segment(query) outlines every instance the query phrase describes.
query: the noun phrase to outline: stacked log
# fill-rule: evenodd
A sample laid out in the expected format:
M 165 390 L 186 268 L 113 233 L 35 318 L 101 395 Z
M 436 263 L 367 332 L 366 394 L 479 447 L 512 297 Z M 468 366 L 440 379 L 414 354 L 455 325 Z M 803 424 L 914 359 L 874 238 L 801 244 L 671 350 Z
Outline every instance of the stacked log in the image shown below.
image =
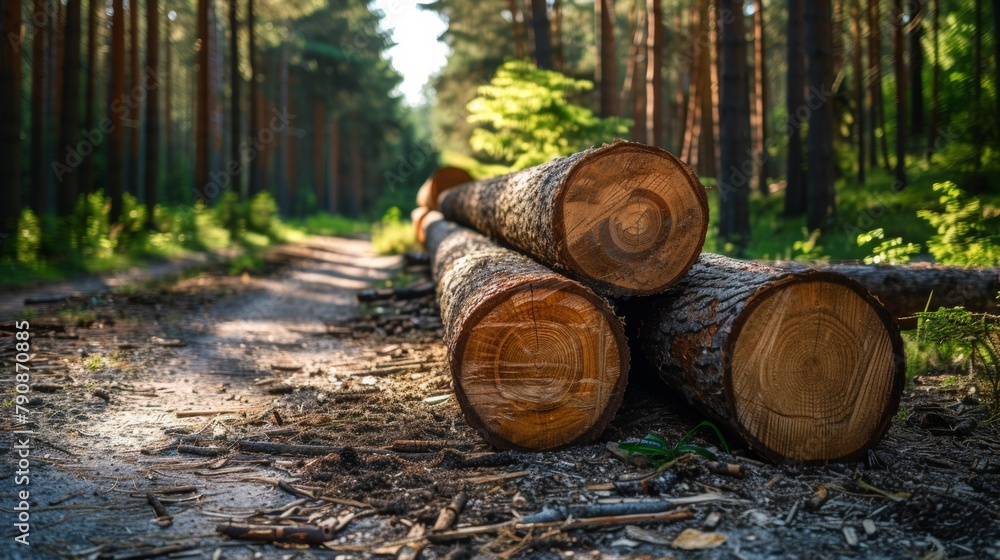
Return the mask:
M 622 324 L 607 302 L 579 283 L 562 276 L 524 256 L 500 246 L 480 234 L 443 220 L 436 211 L 424 219 L 425 245 L 432 259 L 455 394 L 467 421 L 495 446 L 507 449 L 540 450 L 593 440 L 604 430 L 620 404 L 628 375 L 629 353 Z
M 779 269 L 701 252 L 708 224 L 705 191 L 690 169 L 664 150 L 635 143 L 617 142 L 494 179 L 468 182 L 445 191 L 437 200 L 442 215 L 424 208 L 413 213 L 431 258 L 456 394 L 468 421 L 498 448 L 545 449 L 596 438 L 619 406 L 629 361 L 621 323 L 602 296 L 623 297 L 617 301 L 636 337 L 633 348 L 659 376 L 705 414 L 742 437 L 760 455 L 772 461 L 824 462 L 854 460 L 882 438 L 899 405 L 905 372 L 902 342 L 892 315 L 859 283 L 837 272 Z
M 736 431 L 761 455 L 776 462 L 788 459 L 806 462 L 844 461 L 855 459 L 881 439 L 896 412 L 905 379 L 905 363 L 899 329 L 888 312 L 861 285 L 841 274 L 813 270 L 789 271 L 704 253 L 686 277 L 654 301 L 633 302 L 626 319 L 635 322 L 641 351 L 666 383 L 680 391 L 690 402 L 718 422 Z
M 543 165 L 491 179 L 466 183 L 444 192 L 437 205 L 446 218 L 481 232 L 516 249 L 609 297 L 659 293 L 686 273 L 697 258 L 704 243 L 708 222 L 708 208 L 705 190 L 689 167 L 663 149 L 630 142 L 618 142 L 553 160 Z
M 466 171 L 456 167 L 446 166 L 440 168 L 425 181 L 419 189 L 416 197 L 418 206 L 427 208 L 432 210 L 437 208 L 437 201 L 441 194 L 448 190 L 457 186 L 473 180 L 470 174 Z

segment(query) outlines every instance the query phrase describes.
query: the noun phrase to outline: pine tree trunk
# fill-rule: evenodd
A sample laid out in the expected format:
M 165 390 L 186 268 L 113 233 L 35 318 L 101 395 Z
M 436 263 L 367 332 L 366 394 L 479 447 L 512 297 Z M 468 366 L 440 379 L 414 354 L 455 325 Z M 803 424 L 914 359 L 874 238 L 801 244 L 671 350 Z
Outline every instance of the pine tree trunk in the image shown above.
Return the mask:
M 924 32 L 923 18 L 924 14 L 920 3 L 915 3 L 914 13 L 910 14 L 911 28 L 909 36 L 910 55 L 909 59 L 910 69 L 908 73 L 910 89 L 912 134 L 924 134 L 924 105 L 922 76 L 924 61 L 924 53 L 922 43 Z
M 644 6 L 638 10 L 636 29 L 633 39 L 636 55 L 632 61 L 633 69 L 630 84 L 632 95 L 632 115 L 633 125 L 631 136 L 634 141 L 644 142 L 647 136 L 646 106 L 648 102 L 644 85 L 644 79 L 647 69 L 648 61 L 645 37 L 647 13 Z
M 860 0 L 852 0 L 851 9 L 852 61 L 852 77 L 854 84 L 855 112 L 854 111 L 856 137 L 857 159 L 858 168 L 857 181 L 858 187 L 862 187 L 865 182 L 865 127 L 864 82 L 862 56 L 862 32 Z
M 330 151 L 328 163 L 327 202 L 327 211 L 331 214 L 335 214 L 339 211 L 340 181 L 340 121 L 338 116 L 334 115 L 330 124 Z
M 327 152 L 326 145 L 327 134 L 325 129 L 327 118 L 325 101 L 321 98 L 316 98 L 314 102 L 313 109 L 313 181 L 316 200 L 316 209 L 324 208 L 324 197 L 327 190 L 326 179 L 327 175 L 325 169 Z
M 361 144 L 359 125 L 356 121 L 352 121 L 350 131 L 350 162 L 351 172 L 350 177 L 351 211 L 350 215 L 356 217 L 360 215 L 363 211 L 363 201 L 364 189 L 363 182 Z
M 249 103 L 249 133 L 252 138 L 258 138 L 261 128 L 259 117 L 260 110 L 258 74 L 258 65 L 255 41 L 255 0 L 247 0 L 247 43 L 248 61 L 250 66 Z M 249 172 L 249 196 L 254 196 L 263 190 L 263 178 L 264 174 L 263 159 L 259 153 L 250 161 Z
M 596 81 L 600 88 L 600 116 L 609 117 L 616 115 L 615 109 L 617 74 L 615 47 L 613 2 L 609 0 L 595 0 L 595 9 L 597 10 L 598 26 L 600 33 L 597 72 Z M 632 65 L 636 62 L 633 58 Z
M 690 68 L 691 86 L 688 99 L 689 106 L 687 112 L 688 121 L 685 127 L 685 137 L 682 145 L 681 158 L 700 173 L 705 173 L 700 153 L 700 140 L 702 128 L 702 109 L 709 79 L 708 72 L 710 67 L 709 58 L 710 54 L 708 46 L 704 44 L 708 36 L 708 0 L 695 0 L 691 13 Z
M 972 115 L 980 115 L 982 106 L 982 17 L 982 0 L 974 0 L 974 12 L 975 16 L 974 25 L 973 54 L 972 85 Z M 972 130 L 974 157 L 974 168 L 976 172 L 980 171 L 982 160 L 982 148 L 984 140 L 983 127 L 980 119 L 973 118 Z
M 22 205 L 22 185 L 21 98 L 22 66 L 21 49 L 23 48 L 21 0 L 5 0 L 0 10 L 0 36 L 3 40 L 0 46 L 0 169 L 4 170 L 5 188 L 0 189 L 0 233 L 9 235 L 15 230 Z
M 821 228 L 833 209 L 834 203 L 835 156 L 833 148 L 834 124 L 834 103 L 832 89 L 833 80 L 832 33 L 830 0 L 812 0 L 807 2 L 805 12 L 808 67 L 807 73 L 809 88 L 807 105 L 811 110 L 808 121 L 808 148 L 806 182 L 807 192 L 807 226 L 809 230 Z
M 787 460 L 817 463 L 854 460 L 880 441 L 897 409 L 906 375 L 900 332 L 886 310 L 857 283 L 841 275 L 815 271 L 791 272 L 705 253 L 683 280 L 659 298 L 636 300 L 626 312 L 626 324 L 635 325 L 641 352 L 667 383 L 684 394 L 692 405 L 742 436 L 756 452 L 775 463 Z
M 30 194 L 30 204 L 33 211 L 39 216 L 46 211 L 45 193 L 46 189 L 45 179 L 47 158 L 45 149 L 46 93 L 51 87 L 48 73 L 46 69 L 48 35 L 45 26 L 50 18 L 47 11 L 46 0 L 35 0 L 33 10 L 34 34 L 32 41 L 31 78 L 31 117 L 29 159 L 31 167 Z
M 172 81 L 172 44 L 171 21 L 168 17 L 165 21 L 165 32 L 162 48 L 165 53 L 164 69 L 163 73 L 164 79 L 164 94 L 163 98 L 164 106 L 163 120 L 165 152 L 164 159 L 167 172 L 168 198 L 171 199 L 170 190 L 173 183 L 175 166 L 174 161 L 175 148 L 174 128 L 172 108 L 172 97 L 174 93 Z
M 537 65 L 540 69 L 553 70 L 552 55 L 551 30 L 547 12 L 547 4 L 546 0 L 531 0 L 531 9 L 533 32 Z
M 660 0 L 647 0 L 648 23 L 647 38 L 646 98 L 647 102 L 646 110 L 647 132 L 646 144 L 660 146 L 663 141 L 662 95 L 663 35 L 662 6 Z
M 929 133 L 926 156 L 929 161 L 937 147 L 940 118 L 940 33 L 939 16 L 940 0 L 934 0 L 933 16 L 933 52 L 932 87 L 931 113 Z
M 703 187 L 689 168 L 665 150 L 623 141 L 553 160 L 542 165 L 492 179 L 471 182 L 447 191 L 437 200 L 440 210 L 448 219 L 473 228 L 522 251 L 554 269 L 584 283 L 603 295 L 616 296 L 656 293 L 677 280 L 696 259 L 704 242 L 708 222 L 707 199 Z
M 100 21 L 100 14 L 107 3 L 100 0 L 89 0 L 88 5 L 87 60 L 87 66 L 85 92 L 84 123 L 83 130 L 89 133 L 93 133 L 95 126 L 96 87 L 98 75 L 97 32 Z M 82 193 L 91 193 L 95 188 L 95 177 L 96 155 L 93 153 L 83 158 L 79 187 Z M 93 145 L 93 150 L 97 152 L 97 147 Z
M 125 97 L 125 18 L 123 0 L 113 0 L 111 57 L 112 69 L 110 96 L 111 100 L 111 127 L 108 158 L 108 180 L 109 190 L 108 195 L 111 200 L 109 220 L 113 223 L 120 221 L 122 208 L 122 198 L 125 191 L 124 178 L 125 143 L 124 108 L 119 104 L 116 110 L 115 103 L 122 103 Z
M 141 183 L 139 169 L 141 154 L 141 122 L 142 106 L 141 97 L 134 95 L 138 88 L 142 88 L 142 80 L 140 72 L 139 48 L 139 2 L 129 1 L 129 38 L 130 42 L 129 51 L 129 83 L 127 93 L 130 105 L 127 117 L 129 121 L 129 156 L 126 164 L 127 168 L 126 189 L 134 196 L 139 197 Z
M 752 162 L 747 156 L 752 153 L 750 143 L 750 116 L 746 35 L 742 0 L 722 0 L 721 5 L 721 75 L 720 138 L 721 150 L 720 173 L 718 177 L 719 191 L 719 238 L 744 246 L 747 242 L 750 233 L 749 216 L 749 182 L 753 172 Z
M 754 153 L 757 175 L 756 179 L 758 191 L 764 197 L 769 196 L 769 186 L 767 180 L 767 164 L 769 157 L 766 150 L 767 137 L 767 113 L 769 106 L 768 102 L 765 45 L 763 4 L 762 0 L 754 0 L 754 72 L 755 94 Z
M 275 171 L 276 180 L 275 185 L 277 192 L 277 203 L 282 214 L 286 215 L 290 212 L 289 185 L 287 179 L 288 143 L 287 138 L 290 133 L 287 126 L 278 133 L 276 138 Z M 289 49 L 287 40 L 281 47 L 278 64 L 277 103 L 279 110 L 290 115 L 292 112 L 289 107 L 288 88 L 289 71 L 288 65 Z
M 717 179 L 721 176 L 721 124 L 720 117 L 721 73 L 720 54 L 721 50 L 720 15 L 720 4 L 730 0 L 709 0 L 711 14 L 709 19 L 710 67 L 709 77 L 710 83 L 709 95 L 706 99 L 707 106 L 703 110 L 703 117 L 707 119 L 707 126 L 703 126 L 703 131 L 710 131 L 711 142 L 707 143 L 705 147 L 706 152 L 703 156 L 706 160 L 712 162 L 707 167 Z
M 561 73 L 565 73 L 565 58 L 562 27 L 562 5 L 561 0 L 553 0 L 552 7 L 552 16 L 551 23 L 552 27 L 553 63 L 554 70 Z
M 520 59 L 526 55 L 523 37 L 521 31 L 521 27 L 518 22 L 518 9 L 517 0 L 507 0 L 507 8 L 511 15 L 511 28 L 510 32 L 514 46 L 514 54 L 515 58 Z
M 240 145 L 242 140 L 240 122 L 242 113 L 241 100 L 241 90 L 242 76 L 239 69 L 239 48 L 238 33 L 239 29 L 238 14 L 238 0 L 229 0 L 230 54 L 230 134 L 231 138 L 230 153 L 230 161 L 237 164 L 236 173 L 232 175 L 232 190 L 238 195 L 242 195 L 243 173 L 243 165 Z
M 872 168 L 877 166 L 874 149 L 876 140 L 880 143 L 883 161 L 883 168 L 888 170 L 890 165 L 888 146 L 888 136 L 885 132 L 885 114 L 882 81 L 883 70 L 882 63 L 881 30 L 881 17 L 879 0 L 869 0 L 870 16 L 869 34 L 870 42 L 869 54 L 871 79 L 872 102 L 871 106 L 872 116 L 872 133 L 873 151 Z M 875 134 L 875 130 L 882 130 L 880 135 Z
M 209 28 L 209 0 L 198 0 L 197 4 L 198 38 L 199 43 L 197 54 L 197 78 L 195 128 L 195 171 L 194 180 L 196 195 L 207 202 L 204 191 L 209 183 L 210 123 L 209 105 L 210 85 L 209 43 L 211 36 Z
M 159 95 L 159 0 L 148 0 L 146 9 L 147 23 L 147 49 L 146 53 L 147 61 L 146 65 L 153 81 L 149 85 L 147 96 L 146 115 L 146 135 L 145 182 L 145 202 L 147 210 L 147 227 L 155 230 L 154 210 L 159 201 L 160 114 Z
M 894 173 L 895 181 L 892 190 L 897 191 L 905 187 L 907 183 L 905 164 L 906 141 L 908 133 L 906 111 L 907 106 L 906 93 L 907 73 L 904 58 L 904 40 L 903 36 L 904 16 L 901 0 L 893 0 L 894 12 L 894 38 L 893 45 L 895 80 L 896 128 L 896 161 Z
M 524 256 L 493 243 L 485 237 L 437 217 L 425 218 L 426 247 L 432 259 L 455 394 L 467 421 L 492 444 L 503 449 L 542 450 L 591 441 L 601 434 L 619 407 L 627 380 L 629 357 L 622 323 L 607 302 L 580 284 L 563 277 Z

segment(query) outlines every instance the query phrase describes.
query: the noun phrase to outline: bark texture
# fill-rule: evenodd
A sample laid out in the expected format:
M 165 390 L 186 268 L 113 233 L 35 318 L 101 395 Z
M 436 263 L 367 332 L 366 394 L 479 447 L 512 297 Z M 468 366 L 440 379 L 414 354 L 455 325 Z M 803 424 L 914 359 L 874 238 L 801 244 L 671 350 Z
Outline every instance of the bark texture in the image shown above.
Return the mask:
M 469 423 L 497 447 L 519 449 L 549 449 L 594 439 L 604 430 L 620 404 L 627 379 L 629 357 L 622 324 L 607 302 L 580 284 L 559 275 L 527 257 L 500 246 L 481 235 L 444 220 L 434 212 L 425 221 L 426 248 L 431 257 L 457 399 Z
M 607 296 L 617 296 L 659 293 L 689 270 L 703 246 L 708 222 L 707 198 L 703 187 L 689 167 L 667 152 L 651 146 L 626 142 L 618 142 L 554 160 L 539 166 L 492 179 L 472 182 L 447 191 L 439 199 L 439 209 L 447 218 L 499 240 Z
M 851 264 L 818 265 L 819 270 L 842 274 L 858 282 L 876 297 L 896 319 L 908 318 L 927 309 L 932 311 L 942 307 L 962 306 L 971 312 L 1000 313 L 1000 301 L 996 298 L 1000 290 L 1000 268 L 969 268 L 924 264 L 900 266 Z M 782 261 L 771 264 L 776 267 L 798 270 L 807 268 L 800 263 Z
M 680 390 L 690 402 L 718 422 L 731 427 L 761 455 L 775 462 L 786 460 L 817 462 L 854 459 L 880 440 L 897 409 L 904 381 L 905 366 L 899 330 L 885 309 L 859 285 L 842 275 L 812 270 L 794 272 L 705 253 L 684 279 L 659 298 L 632 301 L 625 320 L 637 327 L 639 347 L 665 382 Z

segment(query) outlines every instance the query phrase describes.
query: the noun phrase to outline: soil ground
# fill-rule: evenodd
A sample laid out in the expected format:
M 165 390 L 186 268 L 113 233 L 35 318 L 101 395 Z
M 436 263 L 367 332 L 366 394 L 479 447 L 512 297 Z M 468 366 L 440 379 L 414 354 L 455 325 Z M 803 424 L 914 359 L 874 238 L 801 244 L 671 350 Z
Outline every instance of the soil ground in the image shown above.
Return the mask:
M 607 444 L 654 433 L 676 442 L 703 418 L 636 365 L 622 409 L 598 443 L 545 453 L 496 452 L 467 426 L 452 396 L 437 312 L 431 297 L 358 305 L 356 290 L 399 275 L 399 259 L 373 256 L 367 240 L 313 237 L 308 243 L 276 251 L 269 273 L 234 277 L 210 271 L 175 281 L 86 293 L 19 311 L 16 304 L 2 306 L 0 348 L 4 460 L 0 465 L 0 559 L 160 557 L 266 559 L 398 557 L 422 557 L 655 558 L 1000 558 L 1000 432 L 960 378 L 923 376 L 905 393 L 901 411 L 884 441 L 860 463 L 813 466 L 764 464 L 728 435 L 733 454 L 720 452 L 718 460 L 741 466 L 743 478 L 717 474 L 705 459 L 688 456 L 641 482 L 627 481 L 653 469 L 628 463 L 609 452 Z M 417 537 L 461 491 L 469 496 L 457 528 L 502 523 L 558 505 L 631 503 L 692 497 L 674 521 L 579 529 L 569 527 L 501 528 L 463 539 L 423 541 Z M 328 541 L 319 545 L 230 540 L 217 534 L 217 524 L 326 526 Z M 26 424 L 21 426 L 15 410 L 15 318 L 31 323 L 31 375 Z M 30 484 L 18 484 L 14 430 L 31 429 Z M 14 542 L 19 491 L 30 491 L 30 547 Z M 675 538 L 689 528 L 709 534 L 695 551 L 675 548 Z M 719 447 L 711 434 L 698 432 L 693 442 Z M 809 505 L 821 485 L 829 496 L 818 508 Z M 156 517 L 149 496 L 157 497 L 169 517 Z M 253 447 L 259 441 L 290 445 L 284 448 Z M 7 294 L 7 302 L 39 293 Z

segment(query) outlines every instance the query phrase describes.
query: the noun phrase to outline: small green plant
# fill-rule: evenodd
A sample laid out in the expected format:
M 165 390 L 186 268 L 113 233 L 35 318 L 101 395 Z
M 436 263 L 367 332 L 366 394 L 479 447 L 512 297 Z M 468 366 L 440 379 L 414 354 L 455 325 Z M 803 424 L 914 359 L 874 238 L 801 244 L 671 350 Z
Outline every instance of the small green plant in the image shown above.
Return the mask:
M 92 354 L 84 361 L 84 367 L 91 371 L 97 371 L 102 369 L 107 366 L 107 362 L 102 354 Z
M 823 253 L 823 248 L 819 243 L 821 232 L 818 228 L 810 233 L 806 228 L 802 228 L 803 239 L 793 242 L 793 248 L 794 260 L 801 262 L 824 262 L 830 258 Z
M 983 313 L 972 313 L 960 307 L 942 308 L 933 312 L 922 312 L 917 314 L 920 322 L 919 336 L 928 342 L 939 345 L 952 345 L 961 351 L 964 366 L 974 375 L 981 393 L 994 411 L 1000 411 L 1000 316 Z
M 1000 210 L 983 205 L 979 199 L 968 195 L 951 181 L 933 184 L 934 191 L 942 193 L 939 199 L 944 211 L 920 210 L 916 214 L 936 229 L 936 234 L 927 241 L 928 249 L 938 262 L 945 264 L 992 266 L 1000 264 Z
M 383 217 L 381 221 L 372 226 L 372 243 L 375 253 L 380 255 L 401 254 L 416 248 L 417 244 L 414 230 L 410 222 L 402 220 L 402 213 L 398 207 L 391 207 Z
M 713 459 L 714 455 L 708 448 L 686 443 L 697 430 L 704 427 L 709 428 L 713 431 L 728 454 L 729 449 L 720 431 L 714 423 L 707 421 L 703 421 L 685 435 L 676 444 L 671 445 L 658 435 L 649 433 L 638 442 L 619 442 L 619 448 L 627 452 L 629 457 L 637 453 L 646 456 L 649 461 L 658 467 L 679 457 L 686 454 L 695 454 Z
M 266 235 L 273 237 L 275 233 L 275 226 L 278 221 L 278 207 L 276 201 L 270 193 L 266 192 L 260 192 L 251 199 L 247 205 L 246 222 L 246 228 L 250 231 Z
M 872 248 L 870 255 L 864 257 L 865 264 L 881 264 L 896 265 L 909 263 L 911 256 L 921 253 L 921 248 L 919 244 L 908 243 L 904 245 L 901 236 L 886 240 L 883 228 L 878 228 L 866 233 L 858 234 L 857 243 L 860 248 L 878 239 L 879 244 Z
M 40 221 L 33 211 L 29 209 L 25 209 L 22 213 L 17 225 L 17 233 L 15 245 L 16 259 L 18 263 L 28 266 L 33 266 L 38 262 L 39 252 L 42 240 L 42 233 Z
M 508 164 L 512 170 L 521 169 L 543 163 L 557 156 L 567 155 L 626 134 L 631 121 L 618 118 L 599 119 L 588 107 L 571 103 L 569 99 L 593 88 L 593 83 L 568 77 L 557 72 L 539 69 L 527 60 L 511 60 L 501 66 L 489 84 L 479 87 L 477 96 L 468 104 L 469 122 L 476 125 L 469 142 L 474 149 L 484 153 L 496 161 Z

